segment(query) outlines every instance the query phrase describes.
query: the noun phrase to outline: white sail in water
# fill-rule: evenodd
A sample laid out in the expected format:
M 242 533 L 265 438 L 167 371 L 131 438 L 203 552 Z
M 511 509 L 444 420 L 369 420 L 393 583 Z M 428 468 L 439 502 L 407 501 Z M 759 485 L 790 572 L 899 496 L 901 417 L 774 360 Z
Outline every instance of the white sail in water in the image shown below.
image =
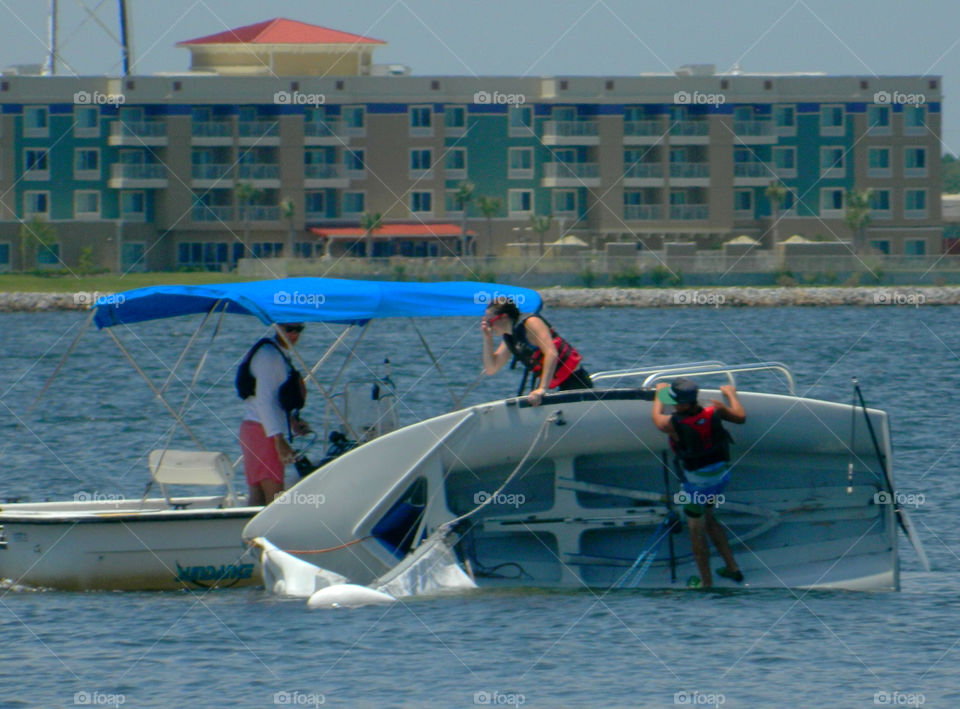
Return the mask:
M 455 554 L 442 535 L 437 534 L 428 539 L 396 566 L 371 585 L 379 591 L 388 593 L 397 598 L 445 591 L 464 590 L 476 588 L 476 584 L 463 570 L 458 563 Z

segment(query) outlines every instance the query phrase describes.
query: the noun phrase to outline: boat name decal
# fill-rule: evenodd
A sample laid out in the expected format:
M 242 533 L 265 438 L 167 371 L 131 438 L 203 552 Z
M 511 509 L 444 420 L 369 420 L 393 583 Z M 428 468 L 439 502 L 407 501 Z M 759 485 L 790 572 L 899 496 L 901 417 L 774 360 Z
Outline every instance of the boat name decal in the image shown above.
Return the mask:
M 189 582 L 231 580 L 240 580 L 249 579 L 253 576 L 254 563 L 242 564 L 230 564 L 217 566 L 207 565 L 183 567 L 177 562 L 177 581 Z

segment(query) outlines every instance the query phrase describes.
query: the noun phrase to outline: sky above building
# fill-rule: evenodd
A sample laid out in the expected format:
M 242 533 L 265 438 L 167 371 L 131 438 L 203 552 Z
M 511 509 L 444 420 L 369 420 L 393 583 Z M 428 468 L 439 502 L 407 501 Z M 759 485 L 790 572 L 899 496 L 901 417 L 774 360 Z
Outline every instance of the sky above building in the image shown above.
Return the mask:
M 176 42 L 280 16 L 382 39 L 389 43 L 375 52 L 374 62 L 408 64 L 414 74 L 485 76 L 615 75 L 670 72 L 683 64 L 706 63 L 726 72 L 738 64 L 745 73 L 819 72 L 837 75 L 942 75 L 944 106 L 943 151 L 960 155 L 960 104 L 950 94 L 955 81 L 960 80 L 960 2 L 954 0 L 726 0 L 722 3 L 705 0 L 415 0 L 351 0 L 345 3 L 311 0 L 128 0 L 132 10 L 134 73 L 176 72 L 188 68 L 189 51 L 174 46 Z M 102 26 L 117 34 L 116 0 L 60 0 L 60 74 L 111 75 L 120 71 L 120 51 Z M 47 0 L 0 0 L 0 66 L 43 63 L 46 50 Z M 95 18 L 81 7 L 84 3 L 91 11 L 100 4 Z

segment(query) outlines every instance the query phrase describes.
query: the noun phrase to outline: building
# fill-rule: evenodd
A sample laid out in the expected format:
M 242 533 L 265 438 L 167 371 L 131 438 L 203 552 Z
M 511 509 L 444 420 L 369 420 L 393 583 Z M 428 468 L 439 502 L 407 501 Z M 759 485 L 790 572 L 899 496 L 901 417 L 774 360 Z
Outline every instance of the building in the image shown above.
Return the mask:
M 846 240 L 852 236 L 844 221 L 848 191 L 872 189 L 868 242 L 885 254 L 919 255 L 940 253 L 942 233 L 940 193 L 940 77 L 715 74 L 710 66 L 685 67 L 671 75 L 513 78 L 409 75 L 405 66 L 373 64 L 372 54 L 381 41 L 287 20 L 275 20 L 181 43 L 193 56 L 187 74 L 119 77 L 3 76 L 0 89 L 0 268 L 18 267 L 18 235 L 24 220 L 49 220 L 57 238 L 40 256 L 43 264 L 76 266 L 83 250 L 101 267 L 163 269 L 182 267 L 231 268 L 239 257 L 289 254 L 315 256 L 323 250 L 324 233 L 357 234 L 363 213 L 380 213 L 385 225 L 459 225 L 474 232 L 482 253 L 498 253 L 529 231 L 530 215 L 553 215 L 549 243 L 570 232 L 595 247 L 609 241 L 633 241 L 641 248 L 659 248 L 664 242 L 693 241 L 704 249 L 744 233 L 771 247 L 773 211 L 765 190 L 776 179 L 786 188 L 775 234 Z M 457 255 L 464 241 L 446 236 L 410 252 L 430 256 Z M 375 256 L 405 253 L 403 235 L 373 240 Z M 465 218 L 456 191 L 464 180 L 476 186 Z M 479 196 L 496 197 L 500 207 L 488 217 L 478 207 Z M 365 252 L 362 240 L 345 248 L 358 255 Z

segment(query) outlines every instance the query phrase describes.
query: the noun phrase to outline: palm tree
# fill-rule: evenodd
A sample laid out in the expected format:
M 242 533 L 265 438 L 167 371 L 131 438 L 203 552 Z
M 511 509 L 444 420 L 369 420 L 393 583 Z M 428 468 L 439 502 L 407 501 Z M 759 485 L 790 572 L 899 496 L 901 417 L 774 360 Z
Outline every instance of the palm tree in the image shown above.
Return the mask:
M 474 183 L 467 181 L 459 182 L 458 188 L 454 195 L 458 207 L 461 211 L 461 235 L 460 256 L 466 256 L 467 238 L 467 205 L 472 200 L 475 187 Z
M 294 220 L 296 213 L 296 207 L 293 199 L 288 197 L 283 199 L 280 203 L 280 211 L 282 216 L 288 220 L 288 231 L 287 244 L 285 248 L 285 255 L 288 259 L 294 256 Z
M 487 221 L 487 233 L 488 237 L 487 250 L 487 256 L 492 257 L 492 217 L 499 212 L 502 203 L 499 198 L 487 196 L 480 196 L 477 201 L 477 206 L 483 214 Z
M 371 214 L 367 212 L 361 213 L 361 226 L 364 232 L 365 240 L 366 256 L 368 260 L 372 259 L 373 251 L 373 242 L 372 233 L 382 225 L 382 217 L 381 213 L 377 213 Z
M 242 210 L 244 257 L 250 250 L 249 207 L 252 202 L 260 198 L 263 193 L 260 189 L 255 187 L 250 183 L 238 183 L 235 188 L 235 192 L 237 200 Z
M 862 252 L 865 246 L 866 229 L 871 220 L 870 213 L 870 206 L 873 190 L 869 188 L 861 191 L 847 191 L 846 196 L 846 209 L 844 219 L 854 238 L 854 252 L 858 254 Z
M 765 189 L 765 195 L 770 203 L 772 224 L 771 225 L 772 242 L 771 246 L 775 247 L 779 241 L 778 235 L 780 212 L 780 208 L 787 196 L 787 188 L 780 182 L 775 180 Z
M 541 258 L 544 256 L 544 234 L 550 230 L 553 220 L 552 215 L 542 216 L 530 215 L 531 228 L 538 234 L 539 250 L 539 254 Z

